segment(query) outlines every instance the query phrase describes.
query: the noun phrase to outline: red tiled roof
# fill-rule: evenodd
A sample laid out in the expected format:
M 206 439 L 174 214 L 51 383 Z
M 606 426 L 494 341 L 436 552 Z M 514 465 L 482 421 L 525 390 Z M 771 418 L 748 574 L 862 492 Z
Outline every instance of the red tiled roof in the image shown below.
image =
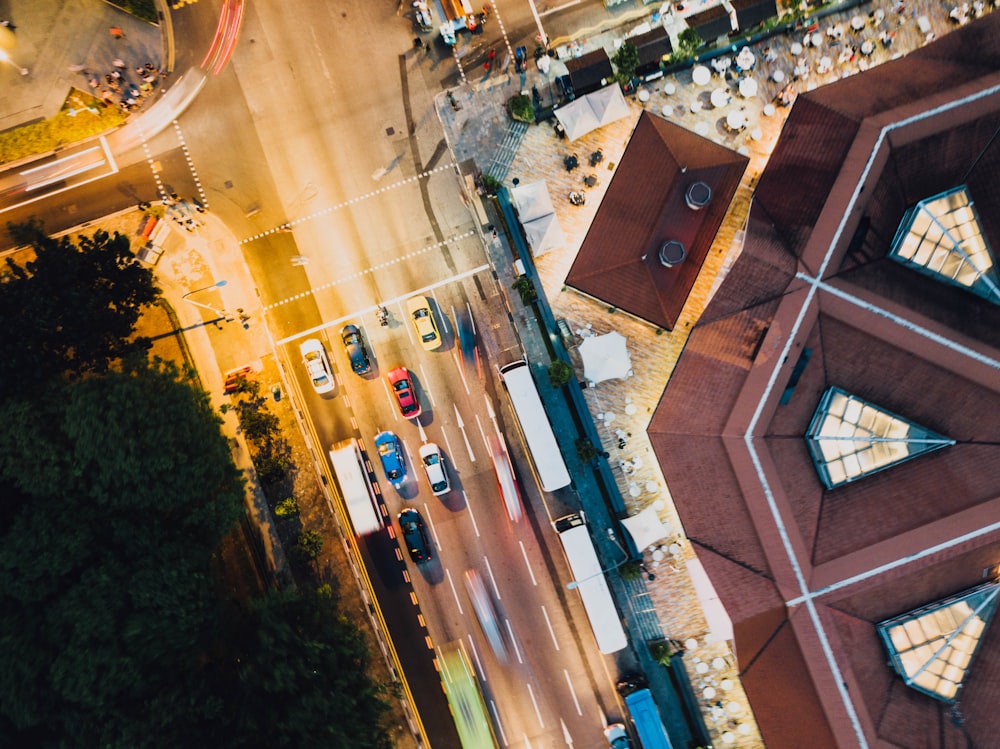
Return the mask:
M 643 112 L 565 283 L 572 287 L 668 330 L 674 326 L 727 211 L 748 162 L 747 158 L 650 113 Z M 678 266 L 666 269 L 657 258 L 662 243 L 674 239 L 684 244 L 688 258 Z M 701 181 L 712 189 L 711 203 L 699 211 L 685 205 L 685 192 L 692 183 Z
M 979 584 L 1000 557 L 1000 306 L 900 265 L 886 257 L 904 214 L 916 202 L 960 185 L 968 187 L 996 261 L 1000 255 L 1000 16 L 987 16 L 898 61 L 799 96 L 754 197 L 744 249 L 690 336 L 649 426 L 650 438 L 689 536 L 731 617 L 745 686 L 768 749 L 837 746 L 879 745 L 905 747 L 993 746 L 1000 731 L 1000 625 L 988 629 L 954 707 L 907 687 L 891 668 L 876 629 L 878 622 Z M 833 385 L 956 441 L 953 445 L 828 491 L 820 482 L 803 438 L 821 395 Z

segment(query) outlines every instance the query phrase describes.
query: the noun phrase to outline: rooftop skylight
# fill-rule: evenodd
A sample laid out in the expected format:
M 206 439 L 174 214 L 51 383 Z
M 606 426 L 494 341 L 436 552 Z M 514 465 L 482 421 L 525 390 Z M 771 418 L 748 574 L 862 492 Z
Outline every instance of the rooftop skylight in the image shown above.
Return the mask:
M 908 686 L 945 702 L 954 702 L 967 674 L 984 632 L 996 609 L 1000 584 L 990 583 L 877 624 L 877 629 L 889 653 L 892 666 Z
M 825 392 L 818 405 L 806 434 L 807 443 L 820 479 L 827 489 L 832 489 L 923 454 L 954 444 L 954 441 L 933 432 L 835 387 L 831 387 Z
M 1000 304 L 1000 282 L 993 256 L 982 230 L 978 215 L 966 187 L 962 186 L 922 201 L 906 212 L 894 238 L 889 257 L 922 273 L 968 290 L 996 304 Z

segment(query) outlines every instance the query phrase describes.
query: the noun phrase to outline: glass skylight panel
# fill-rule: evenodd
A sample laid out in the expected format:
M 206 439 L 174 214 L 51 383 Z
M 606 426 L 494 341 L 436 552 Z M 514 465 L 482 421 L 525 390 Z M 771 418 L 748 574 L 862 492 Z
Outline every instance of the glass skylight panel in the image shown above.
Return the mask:
M 877 629 L 890 656 L 891 664 L 907 685 L 945 702 L 953 702 L 960 689 L 981 641 L 981 637 L 996 610 L 1000 584 L 990 583 L 879 623 Z
M 954 444 L 951 440 L 835 387 L 831 387 L 825 392 L 818 405 L 806 434 L 807 444 L 821 480 L 827 489 L 832 489 L 923 454 Z
M 920 272 L 970 291 L 1000 305 L 1000 280 L 992 253 L 982 232 L 982 227 L 967 188 L 961 186 L 952 190 L 922 201 L 906 212 L 894 238 L 889 257 Z

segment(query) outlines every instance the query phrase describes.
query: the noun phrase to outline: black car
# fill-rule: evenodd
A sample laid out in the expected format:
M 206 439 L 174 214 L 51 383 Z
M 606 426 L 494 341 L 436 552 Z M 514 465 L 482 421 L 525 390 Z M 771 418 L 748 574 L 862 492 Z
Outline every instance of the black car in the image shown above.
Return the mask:
M 357 374 L 362 375 L 369 373 L 372 367 L 365 345 L 358 327 L 352 324 L 348 324 L 341 330 L 341 337 L 353 371 Z
M 420 514 L 416 509 L 409 508 L 402 511 L 398 517 L 403 536 L 403 541 L 413 561 L 419 563 L 432 559 L 432 551 L 428 540 L 424 523 Z

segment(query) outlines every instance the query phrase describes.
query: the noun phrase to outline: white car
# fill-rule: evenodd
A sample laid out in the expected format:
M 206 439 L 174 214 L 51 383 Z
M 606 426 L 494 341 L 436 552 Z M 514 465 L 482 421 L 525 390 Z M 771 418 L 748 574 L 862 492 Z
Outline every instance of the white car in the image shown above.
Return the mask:
M 322 343 L 317 339 L 308 339 L 300 344 L 300 350 L 305 366 L 313 387 L 317 393 L 322 394 L 332 391 L 335 387 L 335 380 L 326 351 Z
M 427 443 L 419 448 L 419 455 L 429 481 L 433 494 L 439 496 L 450 492 L 450 484 L 440 448 L 435 443 Z

